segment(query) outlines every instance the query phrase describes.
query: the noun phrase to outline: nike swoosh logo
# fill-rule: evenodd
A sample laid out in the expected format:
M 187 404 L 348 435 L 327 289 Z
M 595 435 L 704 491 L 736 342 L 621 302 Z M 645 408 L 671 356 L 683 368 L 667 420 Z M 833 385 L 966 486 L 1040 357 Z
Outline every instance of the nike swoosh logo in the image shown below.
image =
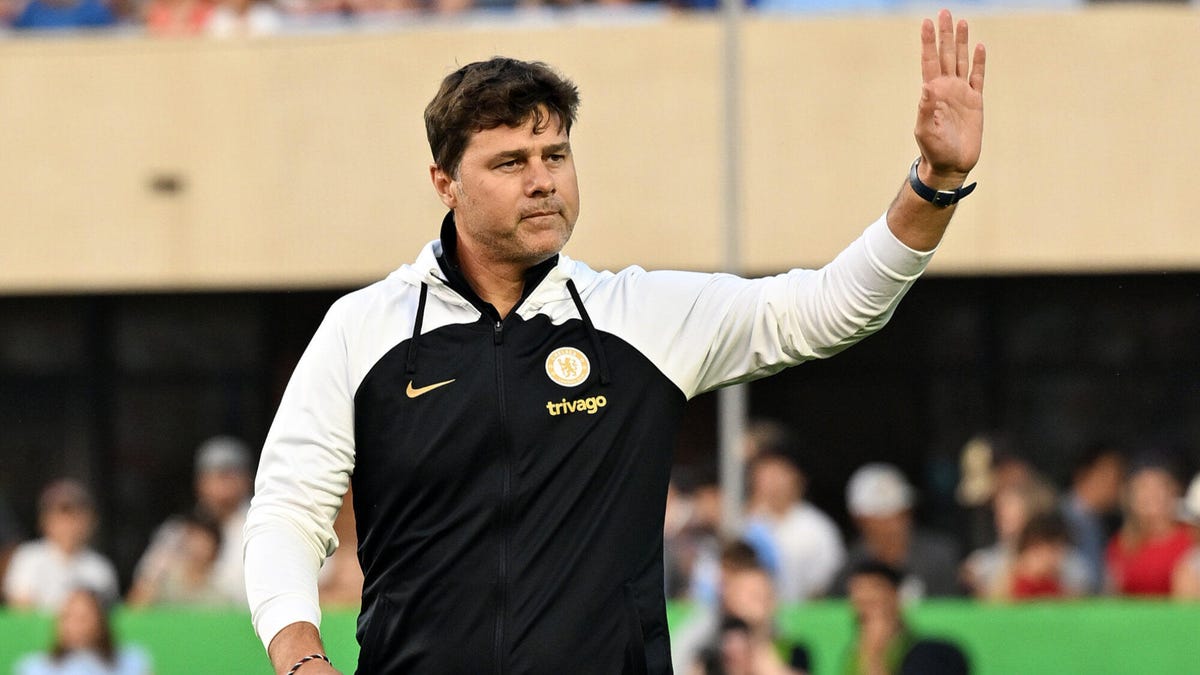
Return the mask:
M 452 379 L 418 388 L 414 388 L 412 381 L 409 382 L 406 389 L 406 393 L 409 398 L 416 398 L 431 391 L 454 382 L 456 380 Z

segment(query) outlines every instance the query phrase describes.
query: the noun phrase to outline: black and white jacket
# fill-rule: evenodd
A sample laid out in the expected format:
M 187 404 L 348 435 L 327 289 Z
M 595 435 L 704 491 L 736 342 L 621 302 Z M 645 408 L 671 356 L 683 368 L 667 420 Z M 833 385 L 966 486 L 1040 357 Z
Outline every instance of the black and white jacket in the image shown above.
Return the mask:
M 760 378 L 803 361 L 832 355 L 880 328 L 931 257 L 901 245 L 881 218 L 828 266 L 759 279 L 630 267 L 618 273 L 597 272 L 563 254 L 529 271 L 524 298 L 504 320 L 472 292 L 453 265 L 453 220 L 447 217 L 441 239 L 426 246 L 414 263 L 334 303 L 293 374 L 265 444 L 244 539 L 247 583 L 255 628 L 266 645 L 282 627 L 297 621 L 320 622 L 315 581 L 322 562 L 338 545 L 331 525 L 351 482 L 365 584 L 357 634 L 361 647 L 358 673 L 662 674 L 671 672 L 663 589 L 662 536 L 664 505 L 674 439 L 688 398 L 725 385 Z

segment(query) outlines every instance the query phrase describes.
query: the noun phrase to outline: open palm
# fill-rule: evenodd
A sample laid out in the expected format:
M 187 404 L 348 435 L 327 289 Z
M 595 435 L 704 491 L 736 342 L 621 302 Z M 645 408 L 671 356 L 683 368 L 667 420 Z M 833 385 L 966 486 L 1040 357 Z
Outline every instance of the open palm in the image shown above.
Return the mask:
M 961 19 L 956 26 L 949 11 L 943 10 L 939 12 L 936 33 L 933 21 L 927 19 L 923 22 L 921 35 L 922 49 L 921 63 L 923 83 L 915 131 L 915 136 L 924 161 L 934 173 L 945 176 L 965 176 L 977 163 L 980 155 L 983 123 L 983 90 L 986 52 L 982 44 L 976 45 L 972 64 L 970 54 L 967 22 Z

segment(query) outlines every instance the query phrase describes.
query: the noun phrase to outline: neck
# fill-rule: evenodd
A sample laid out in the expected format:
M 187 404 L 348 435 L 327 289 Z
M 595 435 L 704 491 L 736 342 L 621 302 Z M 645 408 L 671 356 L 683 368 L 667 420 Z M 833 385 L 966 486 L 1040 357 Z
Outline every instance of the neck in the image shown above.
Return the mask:
M 494 261 L 478 255 L 467 246 L 463 246 L 463 242 L 460 238 L 457 253 L 460 270 L 479 298 L 493 306 L 502 319 L 508 315 L 520 300 L 524 290 L 527 267 L 519 264 Z

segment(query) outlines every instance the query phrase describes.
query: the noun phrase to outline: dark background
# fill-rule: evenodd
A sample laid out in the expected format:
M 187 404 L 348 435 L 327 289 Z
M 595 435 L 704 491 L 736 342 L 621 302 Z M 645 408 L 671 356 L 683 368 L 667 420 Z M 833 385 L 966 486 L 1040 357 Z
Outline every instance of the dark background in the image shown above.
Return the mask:
M 918 282 L 884 331 L 831 360 L 810 363 L 750 385 L 750 413 L 787 422 L 799 434 L 812 500 L 845 524 L 842 487 L 851 471 L 868 460 L 888 460 L 900 465 L 921 490 L 922 518 L 938 527 L 952 527 L 958 449 L 981 431 L 996 435 L 1062 485 L 1074 454 L 1087 444 L 1102 439 L 1175 451 L 1192 461 L 1200 431 L 1200 274 L 1125 275 L 1093 276 L 930 277 Z M 291 370 L 327 307 L 347 289 L 315 291 L 3 297 L 0 305 L 0 493 L 27 536 L 35 535 L 35 497 L 46 482 L 61 475 L 81 478 L 96 490 L 103 522 L 96 547 L 113 558 L 125 583 L 153 528 L 167 516 L 191 506 L 193 451 L 202 440 L 218 433 L 238 434 L 255 447 L 261 444 Z M 675 459 L 692 467 L 715 466 L 715 394 L 691 403 Z

